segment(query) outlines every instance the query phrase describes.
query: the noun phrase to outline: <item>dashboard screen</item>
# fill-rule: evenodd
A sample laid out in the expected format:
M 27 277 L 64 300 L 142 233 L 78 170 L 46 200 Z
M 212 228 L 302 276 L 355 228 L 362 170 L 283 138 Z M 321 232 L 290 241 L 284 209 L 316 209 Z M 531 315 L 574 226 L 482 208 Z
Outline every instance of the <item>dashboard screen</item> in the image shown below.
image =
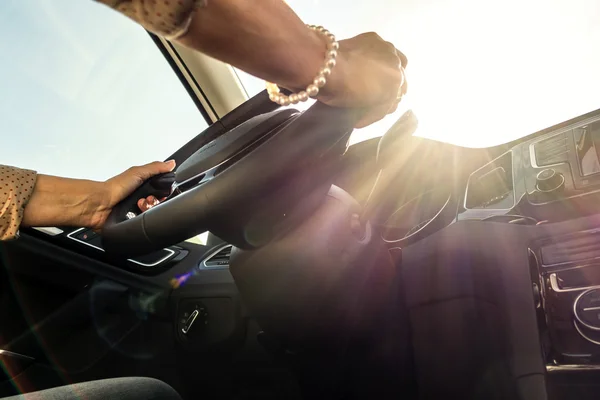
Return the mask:
M 580 170 L 582 176 L 587 176 L 600 173 L 600 158 L 598 152 L 600 149 L 600 123 L 595 123 L 584 127 L 575 129 L 574 134 L 576 149 Z

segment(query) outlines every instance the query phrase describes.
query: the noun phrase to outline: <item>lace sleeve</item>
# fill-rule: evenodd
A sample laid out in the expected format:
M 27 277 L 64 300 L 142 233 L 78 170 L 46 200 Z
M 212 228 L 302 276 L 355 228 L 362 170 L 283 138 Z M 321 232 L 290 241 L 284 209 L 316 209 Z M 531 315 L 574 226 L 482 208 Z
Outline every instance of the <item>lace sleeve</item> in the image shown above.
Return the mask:
M 207 0 L 96 0 L 122 13 L 135 21 L 151 32 L 169 39 L 174 39 L 183 35 L 187 32 L 193 14 L 197 9 L 206 5 Z

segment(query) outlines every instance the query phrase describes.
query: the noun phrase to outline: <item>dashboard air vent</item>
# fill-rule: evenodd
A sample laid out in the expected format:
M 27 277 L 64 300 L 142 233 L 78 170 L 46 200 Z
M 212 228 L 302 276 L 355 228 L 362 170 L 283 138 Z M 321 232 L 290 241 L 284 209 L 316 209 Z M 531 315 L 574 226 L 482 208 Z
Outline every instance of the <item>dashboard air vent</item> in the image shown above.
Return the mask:
M 204 268 L 229 268 L 229 262 L 232 249 L 232 245 L 227 245 L 220 248 L 215 252 L 210 255 L 203 261 L 201 266 Z
M 566 134 L 562 134 L 556 135 L 541 141 L 534 144 L 536 165 L 540 166 L 546 166 L 566 162 L 568 161 L 568 151 Z

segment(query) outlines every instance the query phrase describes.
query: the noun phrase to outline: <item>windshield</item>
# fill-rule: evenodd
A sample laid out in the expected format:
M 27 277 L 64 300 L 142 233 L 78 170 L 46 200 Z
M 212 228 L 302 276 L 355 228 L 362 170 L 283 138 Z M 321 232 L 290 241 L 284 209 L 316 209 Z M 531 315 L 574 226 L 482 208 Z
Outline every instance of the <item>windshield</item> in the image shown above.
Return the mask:
M 288 0 L 289 5 L 308 23 L 323 25 L 342 39 L 367 31 L 376 31 L 385 39 L 391 41 L 409 57 L 408 69 L 409 91 L 398 111 L 381 122 L 355 132 L 352 138 L 354 142 L 382 135 L 407 108 L 413 109 L 420 121 L 417 135 L 468 147 L 487 147 L 502 144 L 594 110 L 600 107 L 600 0 L 508 0 L 497 2 L 474 0 L 375 0 L 350 3 L 340 0 Z M 264 89 L 264 83 L 241 72 L 240 77 L 250 95 Z
M 208 126 L 195 104 L 146 31 L 115 12 L 92 1 L 68 0 L 45 2 L 34 0 L 19 0 L 1 4 L 0 13 L 1 54 L 6 62 L 0 62 L 0 130 L 3 140 L 0 149 L 0 163 L 36 170 L 41 173 L 78 178 L 104 180 L 134 165 L 164 159 Z

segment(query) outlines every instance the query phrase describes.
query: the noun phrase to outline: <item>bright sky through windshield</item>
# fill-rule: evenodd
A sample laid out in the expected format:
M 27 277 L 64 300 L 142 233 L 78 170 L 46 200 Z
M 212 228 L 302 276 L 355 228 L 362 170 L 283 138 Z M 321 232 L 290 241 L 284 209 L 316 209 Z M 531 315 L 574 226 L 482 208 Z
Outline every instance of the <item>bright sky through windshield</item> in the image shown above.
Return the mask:
M 485 147 L 504 143 L 585 113 L 600 108 L 600 0 L 510 0 L 498 1 L 476 0 L 377 0 L 350 2 L 341 0 L 287 0 L 305 22 L 324 26 L 341 38 L 347 38 L 365 31 L 376 31 L 385 39 L 390 41 L 409 56 L 409 94 L 396 115 L 363 130 L 355 132 L 355 141 L 383 134 L 407 107 L 413 108 L 420 121 L 419 135 L 470 147 Z M 251 92 L 263 87 L 260 83 L 243 77 Z
M 0 163 L 34 169 L 42 173 L 71 177 L 104 180 L 134 165 L 164 159 L 208 126 L 183 86 L 145 30 L 112 10 L 91 0 L 0 0 L 0 53 L 3 57 L 0 68 Z

